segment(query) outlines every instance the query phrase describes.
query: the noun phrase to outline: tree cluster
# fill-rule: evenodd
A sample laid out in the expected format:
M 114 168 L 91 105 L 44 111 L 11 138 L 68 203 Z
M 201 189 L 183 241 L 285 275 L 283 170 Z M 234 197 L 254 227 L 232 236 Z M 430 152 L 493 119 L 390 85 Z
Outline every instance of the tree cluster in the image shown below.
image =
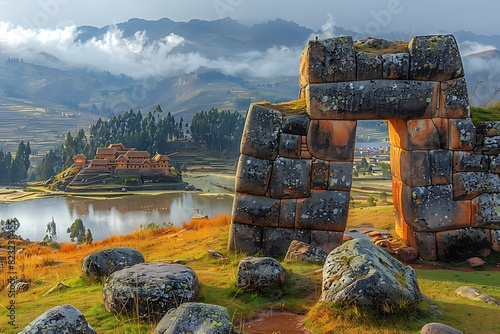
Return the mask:
M 204 146 L 208 149 L 220 152 L 236 152 L 238 151 L 242 133 L 244 126 L 245 118 L 239 113 L 235 111 L 233 112 L 225 110 L 221 111 L 215 108 L 213 108 L 208 111 L 204 110 L 195 114 L 193 117 L 190 129 L 193 139 L 198 143 Z
M 25 145 L 24 141 L 21 141 L 19 145 L 16 153 L 14 158 L 10 152 L 4 152 L 0 148 L 0 184 L 12 184 L 21 182 L 26 180 L 28 175 L 28 171 L 30 167 L 30 162 L 29 158 L 31 153 L 30 143 L 28 141 Z

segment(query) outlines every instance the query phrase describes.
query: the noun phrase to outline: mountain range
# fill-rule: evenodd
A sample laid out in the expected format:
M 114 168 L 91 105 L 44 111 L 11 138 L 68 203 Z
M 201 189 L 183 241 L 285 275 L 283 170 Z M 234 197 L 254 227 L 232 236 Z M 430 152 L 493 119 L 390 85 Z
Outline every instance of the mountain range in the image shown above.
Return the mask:
M 366 37 L 340 27 L 328 32 L 316 31 L 293 22 L 278 19 L 249 27 L 229 18 L 212 21 L 194 19 L 188 22 L 176 22 L 167 18 L 151 21 L 134 18 L 126 22 L 99 28 L 90 26 L 77 27 L 68 37 L 73 39 L 62 47 L 58 44 L 46 49 L 35 43 L 25 45 L 17 49 L 0 44 L 0 90 L 4 97 L 28 100 L 39 106 L 50 106 L 58 110 L 69 110 L 94 113 L 107 116 L 131 109 L 152 110 L 157 103 L 165 110 L 189 120 L 195 112 L 213 107 L 244 111 L 251 101 L 262 100 L 277 102 L 296 98 L 298 91 L 298 65 L 300 52 L 308 40 L 316 36 L 351 35 L 356 39 Z M 466 78 L 471 87 L 482 81 L 482 96 L 477 96 L 477 103 L 481 104 L 500 84 L 500 35 L 485 36 L 463 31 L 453 33 L 462 48 Z M 395 33 L 387 33 L 377 37 L 392 39 Z

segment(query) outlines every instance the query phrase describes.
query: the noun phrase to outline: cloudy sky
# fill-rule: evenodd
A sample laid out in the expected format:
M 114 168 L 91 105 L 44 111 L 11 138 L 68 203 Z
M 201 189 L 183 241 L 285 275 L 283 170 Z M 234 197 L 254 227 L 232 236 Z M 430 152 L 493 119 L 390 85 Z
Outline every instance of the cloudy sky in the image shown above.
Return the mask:
M 0 20 L 22 25 L 25 27 L 52 28 L 70 25 L 87 25 L 102 26 L 126 21 L 130 18 L 137 17 L 147 19 L 156 19 L 167 17 L 175 21 L 187 21 L 194 18 L 212 20 L 229 16 L 246 24 L 257 23 L 278 17 L 293 21 L 316 30 L 326 23 L 330 14 L 335 23 L 345 28 L 375 33 L 379 30 L 398 31 L 409 35 L 442 31 L 451 32 L 461 30 L 468 30 L 487 35 L 500 33 L 498 26 L 498 13 L 500 13 L 500 2 L 496 0 L 482 0 L 478 1 L 460 0 L 303 0 L 127 0 L 0 0 Z

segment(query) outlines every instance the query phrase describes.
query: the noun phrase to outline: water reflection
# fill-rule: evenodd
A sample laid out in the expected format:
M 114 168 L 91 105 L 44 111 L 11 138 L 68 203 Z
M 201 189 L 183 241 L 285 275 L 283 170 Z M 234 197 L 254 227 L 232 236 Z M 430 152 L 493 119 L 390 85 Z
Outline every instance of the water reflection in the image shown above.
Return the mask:
M 114 235 L 118 235 L 133 231 L 141 225 L 149 222 L 166 223 L 171 222 L 178 226 L 187 221 L 197 212 L 212 216 L 224 212 L 230 215 L 232 203 L 232 198 L 228 196 L 219 197 L 188 193 L 167 193 L 169 194 L 139 195 L 132 195 L 116 198 L 109 198 L 101 199 L 77 197 L 61 197 L 45 198 L 16 203 L 0 203 L 0 219 L 6 219 L 15 217 L 20 221 L 21 226 L 18 232 L 22 237 L 32 240 L 40 240 L 44 237 L 47 224 L 53 217 L 57 227 L 58 240 L 62 242 L 70 241 L 66 230 L 76 218 L 81 218 L 87 228 L 91 229 L 95 241 Z

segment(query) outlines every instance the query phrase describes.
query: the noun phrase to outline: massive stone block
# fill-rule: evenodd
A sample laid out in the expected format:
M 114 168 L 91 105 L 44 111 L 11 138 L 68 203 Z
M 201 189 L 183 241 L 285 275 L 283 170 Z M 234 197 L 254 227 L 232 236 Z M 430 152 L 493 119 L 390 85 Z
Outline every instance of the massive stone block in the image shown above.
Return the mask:
M 500 154 L 500 136 L 493 136 L 491 137 L 485 137 L 484 140 L 483 148 L 483 152 L 488 155 L 496 155 Z
M 304 136 L 307 135 L 307 131 L 309 126 L 310 119 L 307 114 L 301 114 L 288 116 L 283 117 L 282 130 L 285 134 L 286 133 Z
M 279 227 L 288 228 L 293 228 L 295 224 L 296 216 L 296 199 L 283 199 L 280 204 L 279 223 Z
M 272 161 L 253 157 L 242 154 L 239 159 L 238 164 L 235 183 L 235 188 L 236 192 L 257 195 L 266 195 L 272 168 Z
M 485 172 L 488 170 L 489 162 L 488 156 L 480 154 L 475 154 L 470 152 L 464 151 L 455 151 L 453 154 L 453 172 Z
M 338 119 L 351 120 L 374 119 L 393 119 L 397 118 L 414 119 L 435 117 L 437 113 L 439 84 L 436 82 L 414 81 L 382 80 L 373 80 L 369 81 L 341 82 L 322 84 L 310 84 L 306 89 L 306 98 L 309 102 L 307 108 L 308 113 L 312 119 Z
M 497 156 L 491 156 L 490 158 L 489 165 L 489 169 L 492 173 L 499 174 L 500 174 L 500 155 L 495 155 Z
M 492 194 L 485 193 L 478 196 L 472 200 L 472 227 L 485 227 L 492 228 L 500 230 L 500 193 L 496 193 Z
M 287 158 L 300 158 L 301 150 L 301 139 L 302 137 L 298 135 L 282 133 L 280 136 L 279 149 L 279 156 Z
M 337 190 L 350 191 L 352 182 L 352 178 L 353 164 L 352 162 L 331 162 L 330 165 L 329 177 L 328 188 L 330 190 Z
M 471 212 L 471 205 L 470 201 L 454 201 L 452 195 L 452 189 L 451 185 L 439 185 L 441 186 L 418 187 L 413 187 L 403 186 L 403 190 L 402 211 L 406 222 L 415 232 L 423 232 L 438 231 L 453 228 L 461 228 L 470 226 Z
M 463 229 L 445 231 L 436 233 L 437 248 L 438 260 L 443 261 L 462 261 L 468 258 L 475 256 L 487 257 L 491 252 L 491 235 L 489 230 L 474 228 L 467 228 Z
M 454 80 L 446 81 L 441 83 L 441 91 L 439 113 L 439 117 L 448 118 L 470 118 L 470 109 L 469 100 L 465 78 L 460 78 Z
M 409 69 L 409 63 L 410 59 L 409 57 L 409 53 L 397 53 L 393 54 L 386 54 L 382 55 L 382 59 L 383 63 L 382 67 L 382 77 L 385 79 L 395 79 L 404 80 L 408 79 Z
M 310 122 L 307 140 L 308 151 L 315 157 L 321 159 L 331 161 L 353 161 L 354 155 L 356 121 L 342 121 L 320 120 L 315 120 Z
M 431 177 L 431 181 L 432 185 L 444 185 L 452 183 L 452 155 L 451 151 L 447 150 L 430 150 L 429 153 L 429 158 Z
M 270 256 L 283 256 L 287 251 L 290 245 L 293 240 L 297 240 L 309 243 L 310 241 L 310 231 L 304 230 L 300 230 L 289 228 L 283 228 L 263 228 L 262 249 L 263 253 Z
M 382 75 L 382 60 L 381 56 L 376 54 L 365 52 L 357 52 L 356 55 L 357 80 L 372 80 L 381 79 Z
M 329 181 L 330 163 L 331 162 L 319 159 L 316 159 L 312 164 L 311 184 L 311 188 L 313 189 L 326 190 L 328 187 Z
M 244 252 L 248 254 L 254 254 L 260 252 L 262 248 L 262 227 L 253 225 L 242 224 L 232 221 L 230 228 L 228 244 L 228 249 L 234 251 L 238 250 Z
M 476 129 L 474 125 L 470 119 L 450 119 L 448 125 L 449 123 L 449 149 L 453 150 L 472 151 L 476 143 Z
M 448 119 L 444 118 L 433 118 L 432 121 L 438 132 L 439 140 L 441 149 L 448 149 L 449 147 L 448 143 L 449 141 L 449 123 Z
M 426 186 L 431 184 L 431 171 L 428 151 L 411 151 L 405 150 L 395 147 L 391 147 L 391 162 L 393 167 L 394 165 L 393 175 L 399 178 L 404 184 L 411 186 Z
M 464 75 L 462 62 L 458 46 L 453 35 L 432 35 L 428 36 L 414 36 L 409 43 L 410 63 L 409 78 L 415 80 L 425 80 L 444 81 L 461 77 Z
M 491 240 L 492 250 L 496 252 L 500 252 L 500 229 L 498 230 L 491 230 Z
M 310 188 L 311 160 L 299 159 L 291 159 L 278 157 L 274 162 L 270 183 L 269 190 L 271 197 L 276 198 L 301 198 L 308 197 L 310 193 Z
M 279 224 L 279 218 L 280 200 L 262 196 L 249 195 L 240 193 L 236 193 L 233 205 L 233 214 L 232 212 L 233 222 L 244 224 L 250 224 L 258 226 L 272 226 L 277 227 Z
M 341 191 L 312 191 L 309 198 L 301 199 L 297 199 L 297 210 L 296 227 L 303 229 L 318 230 L 344 232 L 347 220 L 349 197 L 350 199 L 349 192 Z
M 330 253 L 334 249 L 342 244 L 343 238 L 343 232 L 328 231 L 323 231 L 311 230 L 311 243 L 312 245 L 321 247 L 325 252 Z
M 496 174 L 476 172 L 458 172 L 453 174 L 453 195 L 455 199 L 471 199 L 483 193 L 490 193 L 499 192 L 500 186 L 500 176 Z
M 280 112 L 256 104 L 252 104 L 249 109 L 246 120 L 245 128 L 242 135 L 241 146 L 241 153 L 247 155 L 265 159 L 274 159 L 278 155 L 279 141 L 279 135 L 282 125 L 282 116 Z
M 389 127 L 389 137 L 392 145 L 408 150 L 417 150 L 426 149 L 424 150 L 439 149 L 441 146 L 441 141 L 438 129 L 432 119 L 420 119 L 412 120 L 396 119 L 388 121 Z
M 414 247 L 419 250 L 419 255 L 423 260 L 430 261 L 437 261 L 437 246 L 436 233 L 430 232 L 413 232 Z
M 356 63 L 355 50 L 353 46 L 353 41 L 351 36 L 346 36 L 342 37 L 332 38 L 321 40 L 309 41 L 301 55 L 299 81 L 300 87 L 305 87 L 310 83 L 316 83 L 342 81 L 349 81 L 356 80 Z

